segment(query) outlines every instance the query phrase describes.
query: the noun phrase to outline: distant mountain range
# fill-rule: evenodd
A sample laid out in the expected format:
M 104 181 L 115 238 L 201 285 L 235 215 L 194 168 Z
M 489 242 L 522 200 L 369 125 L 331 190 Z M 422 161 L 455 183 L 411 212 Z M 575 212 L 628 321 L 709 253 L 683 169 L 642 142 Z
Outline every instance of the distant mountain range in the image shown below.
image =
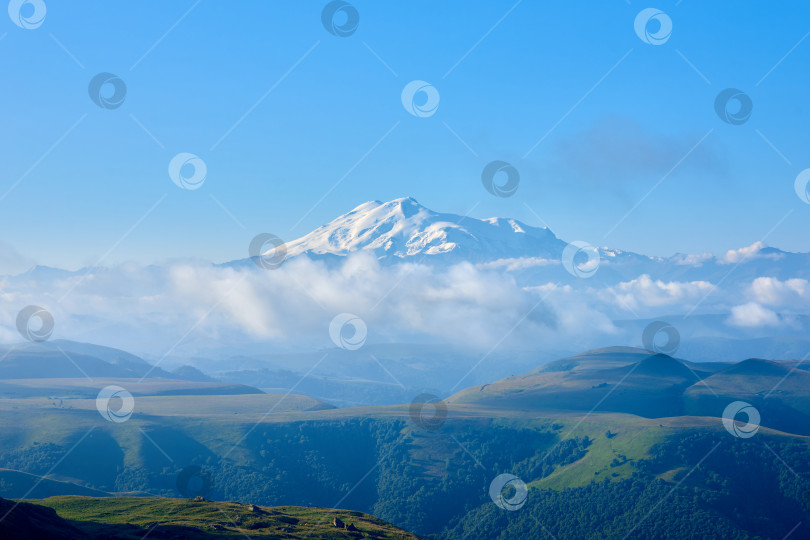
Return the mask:
M 810 279 L 810 253 L 794 253 L 767 246 L 760 242 L 718 256 L 709 254 L 675 254 L 666 258 L 649 256 L 598 245 L 598 239 L 561 239 L 548 228 L 533 227 L 515 219 L 497 217 L 484 219 L 432 211 L 409 196 L 386 202 L 368 201 L 302 237 L 285 242 L 287 260 L 303 256 L 335 263 L 354 253 L 369 252 L 384 264 L 416 262 L 424 264 L 448 264 L 466 261 L 488 268 L 504 270 L 516 276 L 525 284 L 535 284 L 544 281 L 578 281 L 567 273 L 560 262 L 566 247 L 575 240 L 593 244 L 600 254 L 600 265 L 591 282 L 614 283 L 647 274 L 655 279 L 685 281 L 751 281 L 757 277 L 766 276 L 782 279 L 797 278 Z M 90 269 L 72 271 L 43 266 L 37 266 L 21 274 L 10 277 L 11 281 L 62 279 L 87 273 Z M 225 262 L 224 266 L 250 266 L 251 258 Z
M 695 363 L 639 349 L 620 347 L 613 347 L 588 352 L 549 363 L 525 374 L 466 389 L 446 399 L 448 405 L 473 405 L 480 407 L 527 411 L 557 410 L 586 412 L 590 410 L 625 413 L 647 418 L 687 416 L 702 417 L 722 417 L 725 406 L 735 400 L 743 399 L 756 407 L 762 415 L 763 425 L 789 433 L 810 435 L 810 365 L 798 361 L 778 362 L 753 358 L 738 362 L 707 362 Z
M 159 265 L 86 268 L 74 271 L 42 266 L 3 279 L 7 290 L 49 309 L 59 308 L 56 336 L 123 347 L 155 362 L 169 352 L 159 368 L 181 370 L 168 374 L 159 369 L 152 376 L 201 381 L 207 377 L 189 364 L 232 382 L 288 389 L 328 348 L 339 355 L 325 330 L 336 314 L 351 310 L 369 324 L 368 344 L 340 365 L 358 369 L 318 374 L 307 382 L 317 397 L 343 405 L 392 403 L 409 394 L 412 388 L 428 387 L 445 396 L 460 377 L 514 326 L 510 339 L 465 382 L 473 384 L 519 372 L 551 358 L 609 344 L 639 345 L 645 325 L 660 318 L 678 327 L 683 355 L 693 361 L 736 361 L 752 356 L 767 358 L 802 358 L 810 345 L 810 253 L 791 253 L 757 243 L 720 255 L 690 254 L 656 257 L 599 246 L 599 266 L 588 280 L 573 276 L 561 262 L 573 241 L 594 239 L 562 239 L 549 230 L 506 218 L 479 219 L 430 210 L 411 198 L 367 202 L 286 245 L 286 269 L 265 276 L 250 257 L 218 264 L 195 261 Z M 144 367 L 136 356 L 119 356 L 98 348 L 67 351 L 90 376 L 143 376 Z M 4 368 L 21 375 L 42 373 L 24 357 L 28 350 L 48 351 L 61 374 L 78 370 L 52 343 L 16 349 Z M 470 327 L 480 328 L 481 343 L 462 336 L 467 312 L 473 314 Z M 235 289 L 234 270 L 245 278 L 238 301 L 219 303 Z M 440 364 L 444 372 L 438 378 L 422 367 Z M 244 357 L 269 361 L 243 368 Z M 8 321 L 25 305 L 10 304 Z M 752 291 L 755 280 L 766 282 L 757 297 Z M 210 312 L 200 329 L 191 320 Z M 382 347 L 371 356 L 358 360 L 373 345 Z M 406 273 L 405 265 L 420 265 L 420 272 Z M 359 256 L 356 270 L 342 270 Z M 412 347 L 428 347 L 415 358 Z M 192 328 L 195 334 L 177 342 Z M 74 303 L 61 304 L 64 295 Z
M 213 380 L 191 366 L 184 366 L 171 373 L 149 363 L 137 356 L 116 348 L 65 340 L 55 340 L 39 342 L 27 342 L 11 346 L 0 347 L 0 379 L 79 378 L 83 377 L 116 378 L 162 378 L 182 380 L 192 380 L 200 382 Z
M 614 283 L 647 274 L 656 279 L 686 281 L 708 281 L 714 283 L 725 278 L 735 281 L 750 281 L 757 277 L 768 276 L 780 278 L 810 278 L 810 253 L 790 253 L 758 243 L 718 256 L 707 254 L 677 254 L 664 258 L 644 255 L 598 245 L 598 239 L 561 239 L 548 228 L 534 227 L 510 218 L 494 218 L 480 219 L 449 213 L 436 212 L 407 197 L 386 202 L 372 201 L 364 203 L 304 236 L 286 243 L 287 258 L 305 256 L 315 259 L 336 261 L 356 252 L 370 252 L 383 264 L 414 262 L 426 264 L 446 264 L 465 261 L 507 271 L 519 277 L 523 283 L 535 284 L 541 281 L 573 281 L 577 279 L 566 272 L 560 262 L 567 245 L 575 240 L 593 244 L 599 251 L 600 265 L 592 280 L 599 283 Z M 244 264 L 248 259 L 228 264 Z M 736 265 L 733 275 L 727 276 Z

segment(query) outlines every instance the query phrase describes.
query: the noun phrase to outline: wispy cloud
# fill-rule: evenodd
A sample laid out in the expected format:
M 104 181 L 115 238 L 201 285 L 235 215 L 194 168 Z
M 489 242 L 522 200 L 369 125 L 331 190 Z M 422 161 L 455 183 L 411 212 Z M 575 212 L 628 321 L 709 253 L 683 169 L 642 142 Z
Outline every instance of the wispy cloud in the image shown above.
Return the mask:
M 54 336 L 121 347 L 158 358 L 171 348 L 175 357 L 208 354 L 214 349 L 236 355 L 247 350 L 313 350 L 331 347 L 328 324 L 338 313 L 353 313 L 366 321 L 369 342 L 396 343 L 444 343 L 485 351 L 508 335 L 499 348 L 507 349 L 565 348 L 572 350 L 638 341 L 613 321 L 652 318 L 684 312 L 715 285 L 705 280 L 662 280 L 647 274 L 606 285 L 588 280 L 538 282 L 535 286 L 523 286 L 510 269 L 520 273 L 524 265 L 515 259 L 505 266 L 459 263 L 447 266 L 407 263 L 383 265 L 372 254 L 360 252 L 333 264 L 301 257 L 289 260 L 276 270 L 263 270 L 253 266 L 217 266 L 197 261 L 179 261 L 160 266 L 121 265 L 68 276 L 45 272 L 4 279 L 0 296 L 0 341 L 17 341 L 14 318 L 21 307 L 34 303 L 52 311 L 57 324 Z M 725 284 L 714 292 L 705 306 L 707 313 L 726 313 L 728 330 L 788 324 L 783 311 L 801 312 L 810 297 L 810 285 L 805 279 L 762 278 Z M 73 292 L 61 303 L 55 301 L 72 288 Z

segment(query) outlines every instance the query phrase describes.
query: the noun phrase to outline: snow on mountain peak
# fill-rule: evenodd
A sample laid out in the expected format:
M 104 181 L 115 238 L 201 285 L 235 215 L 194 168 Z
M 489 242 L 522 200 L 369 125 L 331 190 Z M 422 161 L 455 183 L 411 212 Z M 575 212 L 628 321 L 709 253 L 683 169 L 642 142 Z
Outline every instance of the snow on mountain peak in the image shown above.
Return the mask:
M 472 261 L 490 260 L 507 257 L 535 256 L 558 256 L 565 244 L 547 229 L 528 226 L 514 219 L 497 218 L 479 219 L 452 214 L 437 213 L 423 206 L 410 196 L 386 202 L 369 201 L 298 239 L 287 243 L 288 256 L 294 256 L 306 253 L 310 255 L 346 255 L 355 251 L 366 250 L 373 251 L 378 258 L 404 259 L 415 256 L 450 255 Z

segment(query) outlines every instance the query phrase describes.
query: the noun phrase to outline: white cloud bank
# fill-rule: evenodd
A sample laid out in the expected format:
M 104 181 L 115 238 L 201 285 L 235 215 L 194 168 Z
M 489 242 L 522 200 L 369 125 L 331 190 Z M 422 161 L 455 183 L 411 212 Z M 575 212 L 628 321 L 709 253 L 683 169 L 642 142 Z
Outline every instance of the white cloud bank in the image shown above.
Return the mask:
M 570 284 L 548 283 L 522 288 L 507 270 L 461 263 L 442 268 L 410 263 L 383 266 L 370 254 L 360 252 L 334 266 L 304 258 L 291 259 L 275 270 L 179 262 L 162 267 L 128 264 L 87 274 L 56 278 L 15 277 L 0 281 L 0 342 L 19 341 L 14 317 L 23 306 L 36 303 L 52 312 L 57 323 L 54 337 L 105 344 L 159 357 L 169 351 L 176 355 L 207 355 L 214 349 L 236 355 L 244 351 L 311 350 L 332 347 L 328 331 L 330 320 L 342 312 L 354 313 L 366 322 L 370 342 L 449 343 L 486 351 L 493 347 L 585 349 L 628 341 L 612 321 L 688 312 L 697 304 L 703 311 L 729 314 L 728 324 L 740 328 L 777 326 L 787 320 L 776 313 L 782 306 L 799 306 L 810 298 L 810 284 L 802 279 L 757 278 L 743 290 L 725 290 L 705 281 L 661 281 L 645 275 L 610 286 L 592 285 L 590 280 L 578 280 Z
M 768 246 L 761 241 L 757 241 L 749 246 L 737 249 L 728 250 L 724 257 L 721 258 L 717 261 L 722 264 L 738 264 L 752 259 L 763 258 L 768 258 L 777 260 L 783 255 L 776 253 L 762 253 Z
M 732 307 L 731 312 L 730 323 L 736 326 L 748 327 L 778 326 L 781 322 L 779 316 L 774 312 L 766 308 L 755 302 L 750 302 L 743 305 Z
M 274 348 L 309 350 L 333 346 L 328 336 L 329 321 L 338 314 L 348 312 L 363 318 L 369 329 L 369 341 L 397 342 L 401 340 L 447 342 L 487 348 L 507 335 L 517 341 L 561 331 L 550 305 L 539 301 L 537 294 L 518 287 L 508 274 L 480 269 L 465 262 L 440 270 L 416 263 L 382 267 L 371 254 L 357 253 L 335 268 L 303 257 L 290 260 L 275 270 L 263 270 L 253 266 L 239 268 L 193 263 L 174 263 L 163 268 L 126 265 L 51 281 L 14 278 L 1 284 L 0 341 L 18 341 L 14 320 L 19 309 L 31 303 L 52 311 L 57 323 L 54 338 L 59 337 L 114 345 L 157 354 L 171 348 L 199 352 L 201 344 L 230 344 L 236 349 L 248 342 L 265 343 Z
M 683 282 L 654 280 L 648 275 L 644 274 L 633 280 L 620 283 L 616 286 L 605 289 L 602 295 L 603 299 L 608 300 L 611 295 L 630 308 L 635 309 L 646 307 L 683 306 L 689 303 L 695 303 L 708 296 L 714 288 L 712 284 L 706 281 Z
M 750 293 L 757 302 L 773 306 L 788 306 L 797 307 L 802 306 L 807 307 L 810 300 L 810 283 L 804 279 L 789 279 L 784 281 L 770 277 L 761 277 L 754 280 L 750 288 Z

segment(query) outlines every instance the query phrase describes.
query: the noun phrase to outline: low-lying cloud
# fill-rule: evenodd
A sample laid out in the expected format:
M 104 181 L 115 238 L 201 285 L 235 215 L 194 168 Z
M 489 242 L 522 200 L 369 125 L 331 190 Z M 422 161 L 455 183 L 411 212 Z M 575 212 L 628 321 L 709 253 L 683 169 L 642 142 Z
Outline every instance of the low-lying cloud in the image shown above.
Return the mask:
M 263 270 L 254 266 L 217 266 L 199 262 L 177 262 L 161 267 L 129 264 L 94 270 L 83 275 L 9 277 L 0 283 L 0 341 L 19 342 L 14 320 L 19 309 L 33 303 L 52 311 L 56 321 L 55 337 L 116 346 L 149 356 L 226 356 L 251 352 L 308 351 L 330 348 L 329 323 L 338 313 L 353 313 L 366 322 L 369 343 L 446 343 L 487 352 L 493 347 L 537 350 L 543 348 L 578 350 L 614 344 L 638 344 L 613 321 L 653 318 L 668 314 L 689 312 L 700 304 L 702 312 L 726 314 L 730 329 L 775 326 L 784 322 L 777 312 L 785 306 L 797 307 L 810 298 L 810 286 L 805 279 L 781 280 L 762 277 L 749 282 L 743 290 L 730 290 L 705 281 L 663 281 L 646 274 L 609 286 L 591 285 L 588 279 L 566 284 L 547 282 L 528 287 L 520 285 L 504 266 L 461 263 L 443 267 L 409 263 L 382 266 L 371 254 L 360 252 L 334 265 L 302 257 L 289 260 L 276 270 Z

